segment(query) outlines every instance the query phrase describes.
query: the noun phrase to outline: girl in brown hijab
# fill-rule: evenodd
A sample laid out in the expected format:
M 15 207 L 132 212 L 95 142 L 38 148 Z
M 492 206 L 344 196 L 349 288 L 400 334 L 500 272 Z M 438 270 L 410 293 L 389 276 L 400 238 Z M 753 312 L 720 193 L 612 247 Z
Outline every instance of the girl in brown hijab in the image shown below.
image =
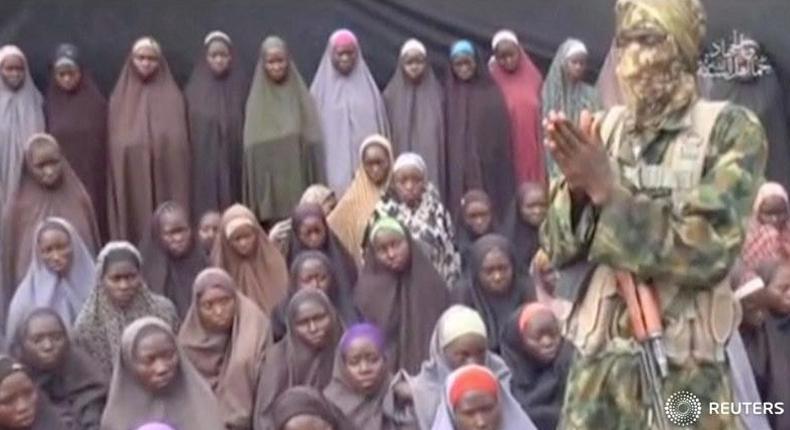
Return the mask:
M 209 384 L 217 397 L 226 428 L 230 430 L 248 430 L 252 428 L 252 416 L 256 388 L 261 364 L 269 338 L 269 321 L 253 302 L 238 292 L 231 277 L 222 269 L 210 268 L 202 271 L 195 281 L 192 304 L 179 334 L 179 342 L 186 356 Z
M 115 357 L 115 366 L 106 408 L 102 417 L 101 430 L 124 430 L 135 429 L 153 420 L 165 423 L 176 429 L 191 430 L 220 430 L 224 428 L 217 402 L 210 388 L 186 357 L 169 324 L 156 317 L 143 317 L 132 322 L 123 332 L 119 353 Z
M 391 374 L 387 362 L 384 337 L 379 328 L 369 323 L 361 323 L 350 327 L 342 337 L 336 351 L 332 381 L 324 391 L 325 396 L 339 408 L 358 428 L 368 430 L 404 430 L 415 427 L 412 425 L 396 421 L 384 413 L 383 403 L 390 388 Z
M 332 304 L 324 293 L 316 289 L 305 289 L 297 292 L 290 301 L 287 312 L 287 335 L 272 347 L 262 367 L 258 385 L 254 419 L 254 430 L 272 430 L 272 405 L 277 397 L 289 388 L 300 385 L 310 386 L 322 390 L 327 386 L 331 379 L 335 347 L 343 331 L 343 327 Z
M 27 370 L 23 365 L 6 355 L 0 355 L 0 429 L 49 430 L 71 430 L 60 419 L 44 393 L 37 389 Z
M 184 99 L 171 74 L 160 45 L 152 37 L 143 37 L 135 42 L 110 98 L 108 126 L 109 138 L 109 159 L 110 163 L 108 212 L 111 237 L 137 243 L 143 234 L 150 216 L 158 205 L 170 199 L 189 209 L 190 153 Z
M 284 218 L 297 203 L 303 190 L 313 183 L 322 180 L 323 148 L 320 120 L 316 106 L 299 72 L 291 59 L 286 43 L 278 36 L 269 36 L 262 42 L 258 62 L 247 102 L 247 113 L 244 130 L 244 201 L 261 221 L 271 221 Z
M 286 390 L 276 401 L 273 408 L 273 424 L 271 428 L 275 430 L 314 429 L 337 430 L 363 430 L 363 428 L 357 427 L 344 416 L 345 415 L 317 390 L 312 387 L 298 386 Z
M 223 210 L 240 199 L 242 138 L 244 123 L 244 105 L 248 87 L 248 77 L 237 61 L 236 55 L 230 36 L 220 31 L 212 31 L 204 38 L 204 47 L 184 91 L 189 119 L 189 129 L 192 146 L 192 206 L 194 216 L 199 216 L 209 210 Z
M 443 102 L 443 89 L 427 60 L 427 51 L 423 43 L 415 39 L 410 39 L 402 45 L 395 74 L 383 92 L 383 96 L 392 130 L 392 137 L 396 155 L 406 152 L 416 152 L 423 157 L 428 168 L 428 177 L 439 189 L 442 195 L 446 194 L 445 182 L 446 169 L 444 109 Z
M 60 316 L 50 308 L 35 308 L 23 317 L 14 335 L 10 349 L 12 354 L 28 368 L 29 375 L 39 388 L 42 394 L 46 394 L 60 420 L 71 430 L 98 430 L 107 395 L 107 383 L 96 373 L 94 361 L 80 349 L 73 345 L 69 338 L 66 326 Z
M 287 262 L 292 264 L 296 256 L 305 251 L 319 251 L 329 258 L 337 278 L 338 287 L 349 292 L 357 280 L 357 268 L 353 258 L 329 227 L 321 205 L 313 203 L 300 204 L 293 212 L 292 218 L 292 229 Z
M 44 111 L 46 118 L 47 130 L 59 143 L 64 155 L 85 187 L 92 200 L 103 239 L 107 237 L 106 213 L 107 155 L 107 102 L 105 97 L 101 94 L 92 77 L 84 67 L 77 47 L 70 44 L 62 44 L 57 48 L 51 68 L 52 77 L 49 84 Z
M 143 276 L 150 290 L 171 300 L 175 306 L 180 319 L 184 319 L 192 300 L 192 285 L 199 272 L 208 266 L 208 259 L 198 245 L 185 209 L 175 202 L 165 202 L 157 208 L 151 219 L 149 229 L 140 246 L 140 251 L 143 258 Z
M 392 370 L 405 369 L 409 372 L 417 372 L 423 360 L 428 357 L 429 340 L 433 326 L 450 301 L 448 290 L 443 280 L 417 243 L 399 222 L 389 217 L 382 217 L 373 224 L 363 267 L 354 293 L 355 302 L 363 317 L 381 328 L 387 341 L 386 353 Z
M 239 291 L 258 305 L 267 315 L 271 315 L 275 307 L 286 295 L 288 279 L 288 272 L 285 259 L 260 226 L 254 214 L 244 206 L 237 204 L 227 209 L 223 214 L 219 234 L 215 242 L 211 257 L 212 265 L 225 269 L 233 278 Z
M 279 340 L 286 334 L 286 320 L 287 308 L 291 298 L 300 290 L 310 288 L 318 289 L 325 293 L 335 308 L 341 321 L 347 326 L 358 322 L 360 318 L 359 313 L 353 303 L 353 284 L 342 284 L 331 261 L 323 252 L 309 250 L 298 253 L 290 267 L 290 285 L 287 300 L 283 300 L 277 307 L 272 316 L 272 330 L 275 342 Z
M 374 134 L 366 138 L 362 143 L 359 150 L 360 166 L 357 170 L 351 184 L 339 201 L 336 208 L 328 215 L 327 220 L 332 230 L 351 254 L 358 265 L 362 265 L 362 241 L 368 221 L 382 195 L 387 191 L 394 161 L 390 141 L 382 135 Z
M 2 269 L 5 295 L 9 301 L 15 289 L 26 273 L 33 254 L 35 230 L 39 223 L 49 217 L 58 217 L 66 220 L 72 225 L 88 247 L 91 253 L 96 253 L 100 243 L 99 233 L 91 200 L 82 184 L 62 154 L 59 145 L 52 136 L 45 134 L 34 134 L 27 142 L 24 154 L 25 160 L 20 183 L 3 216 L 1 239 L 3 264 Z M 5 301 L 3 310 L 9 304 Z

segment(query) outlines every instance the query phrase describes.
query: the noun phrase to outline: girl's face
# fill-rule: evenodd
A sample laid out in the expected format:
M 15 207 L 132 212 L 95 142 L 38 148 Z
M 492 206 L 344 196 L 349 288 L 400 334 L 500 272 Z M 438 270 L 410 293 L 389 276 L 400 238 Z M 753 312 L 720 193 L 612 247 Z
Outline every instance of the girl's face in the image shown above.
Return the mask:
M 376 260 L 391 272 L 400 273 L 406 269 L 410 259 L 411 253 L 408 240 L 400 233 L 389 231 L 380 231 L 372 240 L 372 247 Z
M 27 161 L 27 165 L 30 174 L 38 184 L 47 189 L 51 189 L 55 188 L 62 182 L 63 174 L 63 158 L 59 146 L 53 144 L 45 143 L 38 144 L 34 143 L 30 150 L 31 152 Z
M 413 166 L 406 166 L 393 173 L 394 190 L 399 200 L 411 208 L 415 208 L 419 206 L 426 188 L 426 180 L 424 172 Z
M 586 72 L 587 64 L 587 54 L 583 53 L 579 53 L 572 56 L 566 60 L 565 65 L 565 69 L 569 79 L 574 82 L 582 81 Z
M 383 186 L 389 175 L 391 167 L 390 159 L 387 151 L 383 146 L 376 144 L 367 145 L 362 157 L 362 163 L 365 174 L 376 186 Z
M 499 43 L 498 43 L 494 53 L 497 64 L 508 73 L 514 73 L 518 70 L 521 51 L 518 45 L 509 40 L 505 40 Z
M 456 430 L 499 430 L 501 421 L 501 409 L 497 398 L 489 393 L 480 391 L 470 391 L 461 397 L 454 409 Z
M 454 370 L 464 365 L 473 364 L 484 366 L 488 347 L 486 338 L 476 333 L 469 333 L 461 336 L 449 343 L 443 350 L 446 363 L 452 370 Z
M 146 46 L 138 49 L 133 53 L 132 60 L 134 68 L 142 81 L 147 81 L 155 75 L 160 66 L 160 53 L 152 47 Z
M 363 393 L 370 393 L 378 389 L 383 380 L 385 368 L 384 358 L 381 352 L 373 341 L 364 337 L 360 337 L 352 341 L 343 356 L 346 372 L 349 377 L 351 383 L 356 390 Z
M 310 258 L 302 262 L 296 275 L 296 281 L 299 289 L 314 288 L 322 291 L 327 295 L 331 286 L 332 280 L 329 268 L 326 266 L 325 262 L 316 258 Z
M 136 341 L 132 366 L 134 373 L 143 386 L 153 393 L 159 392 L 168 387 L 175 378 L 178 370 L 179 360 L 175 340 L 167 333 L 158 328 L 142 335 Z
M 191 242 L 192 230 L 189 224 L 187 214 L 182 210 L 176 210 L 172 211 L 167 211 L 163 213 L 159 220 L 159 224 L 160 241 L 169 255 L 175 258 L 179 258 L 185 256 L 191 247 Z
M 327 229 L 324 220 L 315 216 L 309 216 L 301 222 L 296 233 L 300 243 L 308 249 L 313 250 L 318 250 L 324 247 L 327 240 Z
M 523 221 L 535 227 L 539 227 L 545 219 L 548 206 L 547 196 L 544 190 L 540 187 L 531 187 L 523 192 L 522 196 L 519 200 L 519 212 Z
M 514 277 L 514 269 L 510 258 L 507 253 L 500 249 L 494 248 L 487 253 L 483 259 L 478 275 L 478 279 L 483 289 L 493 294 L 504 294 L 511 290 Z
M 253 226 L 247 225 L 242 225 L 234 230 L 230 238 L 230 244 L 236 253 L 243 258 L 248 258 L 252 256 L 257 245 L 257 236 Z
M 111 301 L 117 307 L 123 309 L 130 305 L 134 298 L 143 287 L 143 280 L 141 275 L 139 266 L 131 261 L 122 260 L 109 263 L 102 278 L 104 286 Z
M 758 218 L 759 224 L 765 224 L 775 226 L 779 231 L 784 230 L 788 220 L 788 204 L 781 196 L 768 196 L 761 204 L 759 208 Z
M 405 53 L 403 57 L 402 65 L 405 76 L 413 83 L 419 83 L 424 75 L 427 65 L 426 56 L 420 52 L 412 50 Z
M 265 50 L 264 55 L 264 70 L 268 78 L 275 83 L 280 84 L 286 79 L 288 71 L 288 53 L 282 48 L 276 47 Z
M 10 90 L 15 91 L 21 88 L 24 83 L 25 78 L 26 64 L 24 59 L 16 55 L 10 55 L 0 65 L 0 76 L 5 84 Z
M 335 69 L 342 75 L 347 76 L 352 72 L 356 64 L 358 55 L 357 46 L 350 44 L 347 45 L 337 46 L 332 49 L 332 63 Z
M 322 303 L 312 300 L 306 300 L 296 307 L 293 320 L 293 328 L 299 338 L 311 348 L 315 350 L 319 350 L 325 347 L 329 342 L 332 329 L 332 320 L 329 310 Z
M 56 84 L 58 88 L 67 93 L 69 93 L 75 90 L 79 84 L 82 76 L 79 67 L 72 64 L 64 64 L 54 68 L 53 75 Z
M 201 324 L 209 331 L 221 333 L 226 333 L 231 330 L 236 312 L 236 296 L 224 288 L 217 286 L 206 288 L 199 297 L 198 302 L 198 314 Z
M 198 233 L 200 242 L 203 248 L 208 251 L 212 250 L 221 222 L 221 218 L 219 212 L 209 212 L 202 217 L 199 225 L 199 229 Z
M 28 375 L 21 371 L 16 371 L 5 378 L 0 385 L 0 427 L 10 429 L 28 429 L 33 425 L 36 415 L 36 406 L 38 398 L 38 394 L 35 385 Z
M 477 65 L 473 57 L 469 55 L 459 55 L 451 60 L 452 70 L 457 79 L 463 82 L 466 82 L 472 79 L 476 73 Z
M 473 201 L 466 204 L 463 209 L 463 213 L 464 221 L 468 228 L 477 236 L 481 236 L 487 233 L 491 230 L 492 215 L 490 205 L 483 201 Z
M 37 245 L 39 254 L 46 268 L 60 277 L 63 277 L 67 275 L 73 260 L 73 250 L 70 237 L 64 229 L 54 226 L 43 229 L 39 235 Z
M 61 322 L 56 316 L 47 313 L 35 314 L 28 322 L 23 340 L 22 348 L 25 365 L 26 364 L 39 371 L 50 371 L 59 367 L 68 348 L 68 338 L 64 327 Z
M 547 364 L 553 362 L 558 354 L 561 343 L 561 337 L 559 325 L 555 316 L 550 311 L 543 311 L 536 314 L 527 324 L 526 329 L 521 332 L 522 342 L 525 350 L 529 356 L 541 363 Z
M 206 52 L 206 60 L 211 71 L 215 77 L 220 77 L 225 76 L 230 68 L 232 57 L 230 48 L 223 40 L 214 40 L 209 43 Z

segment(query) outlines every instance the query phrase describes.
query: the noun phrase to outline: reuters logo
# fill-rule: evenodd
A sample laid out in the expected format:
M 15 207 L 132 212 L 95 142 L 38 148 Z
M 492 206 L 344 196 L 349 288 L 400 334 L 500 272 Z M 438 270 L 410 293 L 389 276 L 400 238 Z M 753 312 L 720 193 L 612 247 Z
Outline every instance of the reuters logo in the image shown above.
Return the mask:
M 702 406 L 698 397 L 691 392 L 683 390 L 673 393 L 667 400 L 664 407 L 665 413 L 669 421 L 674 425 L 686 427 L 694 424 L 699 420 L 702 410 Z

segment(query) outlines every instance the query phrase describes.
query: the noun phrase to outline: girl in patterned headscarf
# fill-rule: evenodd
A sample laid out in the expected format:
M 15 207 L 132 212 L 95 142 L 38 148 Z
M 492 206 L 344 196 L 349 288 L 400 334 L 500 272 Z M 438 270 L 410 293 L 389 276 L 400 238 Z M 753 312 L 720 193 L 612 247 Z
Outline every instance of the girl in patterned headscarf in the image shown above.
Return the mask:
M 393 178 L 389 189 L 376 206 L 373 221 L 382 217 L 391 217 L 396 219 L 408 228 L 412 236 L 420 243 L 436 269 L 443 276 L 448 287 L 452 287 L 460 276 L 461 264 L 460 255 L 455 248 L 454 239 L 455 232 L 450 215 L 443 205 L 435 188 L 427 179 L 427 168 L 421 156 L 415 153 L 406 152 L 397 158 L 392 171 Z
M 583 81 L 586 67 L 588 52 L 584 43 L 576 39 L 567 39 L 559 48 L 552 63 L 542 89 L 542 111 L 543 117 L 547 117 L 549 111 L 561 111 L 574 123 L 578 123 L 581 110 L 596 111 L 599 107 L 596 91 L 592 86 Z M 550 154 L 546 153 L 549 173 L 553 177 L 559 173 Z
M 98 256 L 96 275 L 97 286 L 90 294 L 76 320 L 73 329 L 74 342 L 85 350 L 97 363 L 100 374 L 108 381 L 112 373 L 114 360 L 120 352 L 121 344 L 121 336 L 126 326 L 133 321 L 144 316 L 154 316 L 166 321 L 173 330 L 177 330 L 178 320 L 174 305 L 166 298 L 150 291 L 144 282 L 141 273 L 142 259 L 136 248 L 128 242 L 109 242 Z

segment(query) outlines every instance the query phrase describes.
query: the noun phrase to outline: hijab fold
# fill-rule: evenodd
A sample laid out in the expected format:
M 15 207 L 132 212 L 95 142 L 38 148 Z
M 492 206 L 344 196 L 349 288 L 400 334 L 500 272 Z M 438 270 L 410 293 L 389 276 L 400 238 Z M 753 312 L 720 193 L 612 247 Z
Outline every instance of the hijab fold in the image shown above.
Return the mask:
M 252 209 L 259 220 L 267 221 L 285 218 L 299 200 L 302 193 L 309 185 L 323 180 L 324 156 L 322 130 L 319 116 L 316 106 L 294 62 L 289 59 L 285 79 L 279 83 L 273 82 L 264 69 L 266 50 L 280 48 L 290 57 L 285 42 L 277 36 L 270 36 L 263 41 L 247 102 L 244 129 L 243 195 L 245 204 Z

